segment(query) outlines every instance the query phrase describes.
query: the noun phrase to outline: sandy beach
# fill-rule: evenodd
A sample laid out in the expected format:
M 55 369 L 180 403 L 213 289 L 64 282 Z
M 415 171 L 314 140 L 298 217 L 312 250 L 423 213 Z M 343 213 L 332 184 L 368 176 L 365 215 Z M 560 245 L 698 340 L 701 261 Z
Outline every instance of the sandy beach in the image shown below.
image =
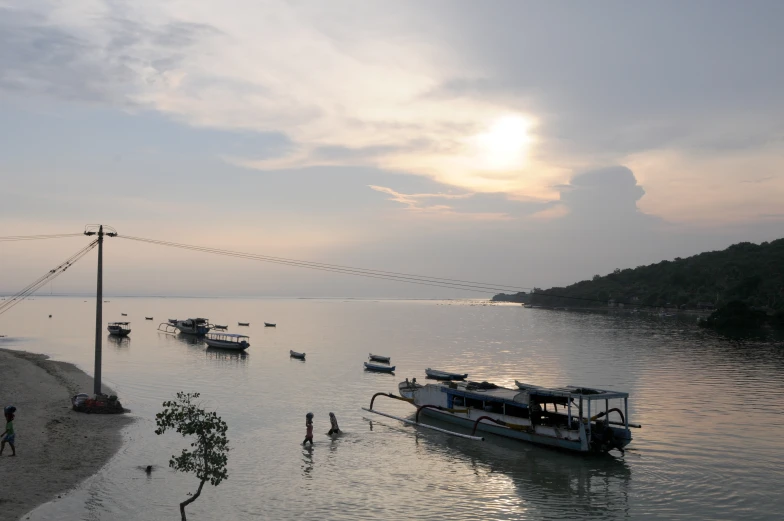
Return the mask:
M 17 407 L 15 425 L 17 457 L 10 457 L 11 451 L 7 444 L 0 461 L 0 509 L 3 519 L 17 519 L 39 505 L 55 498 L 72 488 L 101 468 L 122 445 L 121 429 L 132 420 L 128 415 L 91 415 L 74 412 L 70 406 L 70 397 L 80 392 L 92 393 L 93 378 L 71 364 L 49 360 L 44 355 L 0 349 L 0 403 Z M 104 392 L 111 393 L 110 389 L 104 387 Z

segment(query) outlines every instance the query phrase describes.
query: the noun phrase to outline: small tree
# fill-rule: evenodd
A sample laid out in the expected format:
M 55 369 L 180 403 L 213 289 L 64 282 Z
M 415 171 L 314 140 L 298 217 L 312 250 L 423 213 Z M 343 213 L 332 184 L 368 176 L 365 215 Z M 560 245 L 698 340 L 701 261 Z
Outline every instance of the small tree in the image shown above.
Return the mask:
M 181 519 L 186 521 L 185 507 L 199 497 L 205 483 L 209 481 L 215 487 L 228 477 L 227 468 L 228 440 L 226 436 L 227 424 L 214 412 L 208 412 L 192 402 L 201 394 L 178 392 L 176 400 L 163 402 L 164 410 L 156 415 L 156 435 L 160 435 L 172 428 L 184 436 L 195 436 L 195 440 L 190 444 L 192 450 L 183 449 L 179 456 L 173 455 L 168 465 L 178 471 L 195 473 L 200 482 L 197 491 L 186 500 L 180 503 Z

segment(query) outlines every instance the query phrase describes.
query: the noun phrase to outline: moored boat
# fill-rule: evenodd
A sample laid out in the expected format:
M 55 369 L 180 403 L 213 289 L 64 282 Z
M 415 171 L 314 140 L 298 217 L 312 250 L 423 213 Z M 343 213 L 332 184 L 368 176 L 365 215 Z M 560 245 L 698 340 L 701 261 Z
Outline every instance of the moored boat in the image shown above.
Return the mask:
M 184 320 L 177 320 L 174 326 L 182 333 L 203 336 L 207 334 L 212 327 L 209 323 L 208 319 L 204 318 L 191 318 Z
M 305 359 L 306 354 L 303 352 L 296 352 L 292 350 L 290 350 L 290 357 L 293 358 L 299 359 L 304 361 Z
M 238 322 L 238 326 L 248 326 L 250 325 L 249 322 Z
M 108 332 L 112 335 L 117 336 L 123 337 L 127 336 L 131 333 L 130 324 L 129 322 L 110 322 L 107 327 Z
M 387 356 L 377 355 L 370 353 L 369 355 L 369 359 L 371 362 L 374 361 L 386 363 L 390 363 L 391 357 Z
M 427 368 L 425 371 L 426 375 L 430 378 L 440 380 L 465 380 L 468 376 L 468 374 L 464 374 L 454 373 Z
M 380 365 L 368 362 L 364 362 L 364 366 L 366 370 L 374 371 L 379 372 L 391 373 L 395 371 L 395 366 L 384 365 Z
M 205 337 L 205 342 L 209 347 L 243 351 L 250 346 L 248 336 L 244 335 L 229 333 L 224 333 L 210 332 Z
M 522 441 L 581 452 L 606 452 L 615 449 L 622 451 L 632 440 L 630 427 L 641 427 L 628 421 L 628 393 L 591 388 L 568 386 L 560 388 L 547 388 L 518 383 L 518 389 L 506 388 L 484 382 L 441 382 L 422 385 L 406 380 L 398 385 L 400 397 L 417 407 L 417 419 L 422 414 L 472 429 L 472 437 L 478 430 Z
M 213 329 L 220 330 L 224 330 L 228 329 L 228 325 L 219 325 L 215 324 L 214 326 L 213 324 Z
M 276 324 L 274 323 L 270 323 L 264 322 L 264 326 L 267 327 L 276 327 Z
M 145 317 L 146 320 L 153 320 L 153 317 Z

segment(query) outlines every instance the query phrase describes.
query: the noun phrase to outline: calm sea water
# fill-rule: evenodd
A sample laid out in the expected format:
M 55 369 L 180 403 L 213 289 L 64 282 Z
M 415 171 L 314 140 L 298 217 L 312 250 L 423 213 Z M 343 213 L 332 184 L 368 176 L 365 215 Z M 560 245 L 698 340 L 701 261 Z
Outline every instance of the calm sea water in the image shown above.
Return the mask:
M 319 300 L 111 298 L 104 308 L 104 319 L 132 321 L 130 340 L 105 339 L 103 376 L 139 420 L 124 431 L 126 445 L 101 471 L 64 498 L 38 508 L 29 519 L 142 520 L 177 519 L 177 504 L 198 486 L 195 478 L 168 470 L 167 459 L 187 444 L 181 436 L 154 434 L 154 414 L 178 391 L 194 391 L 230 425 L 230 478 L 217 488 L 208 486 L 189 510 L 194 519 L 452 519 L 456 520 L 545 519 L 780 519 L 784 504 L 784 346 L 727 341 L 695 328 L 691 321 L 641 316 L 614 316 L 540 310 L 472 302 Z M 512 386 L 515 379 L 541 385 L 577 384 L 630 392 L 630 421 L 642 423 L 625 455 L 584 456 L 493 438 L 479 443 L 418 429 L 362 411 L 375 391 L 397 391 L 397 383 L 407 377 L 423 378 L 426 367 L 470 373 L 470 378 Z M 25 302 L 0 318 L 1 346 L 49 354 L 93 372 L 94 301 L 54 297 Z M 252 337 L 246 356 L 210 350 L 200 341 L 156 332 L 160 321 L 201 315 Z M 391 356 L 397 375 L 367 373 L 362 368 L 369 351 Z M 316 444 L 303 449 L 305 413 L 315 413 Z M 376 408 L 407 417 L 414 409 L 405 403 L 379 400 Z M 327 436 L 329 411 L 335 413 L 345 434 L 334 440 Z M 307 363 L 289 359 L 289 349 L 307 352 Z M 150 463 L 156 468 L 149 478 L 141 469 Z M 278 328 L 263 328 L 263 321 L 278 323 Z M 238 321 L 252 323 L 248 328 L 236 327 Z

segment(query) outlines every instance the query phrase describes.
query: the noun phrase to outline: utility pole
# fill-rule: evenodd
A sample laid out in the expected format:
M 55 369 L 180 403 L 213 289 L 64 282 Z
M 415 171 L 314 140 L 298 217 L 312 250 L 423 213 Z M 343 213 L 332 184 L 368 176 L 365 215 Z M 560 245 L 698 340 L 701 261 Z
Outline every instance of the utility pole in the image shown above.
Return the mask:
M 105 235 L 103 225 L 99 225 L 98 231 L 88 231 L 91 227 L 87 227 L 84 235 L 98 235 L 98 255 L 97 278 L 96 305 L 95 351 L 94 380 L 94 394 L 101 394 L 101 388 L 102 350 L 102 309 L 103 255 L 103 241 L 104 235 L 112 237 L 117 235 L 116 231 L 108 232 Z

